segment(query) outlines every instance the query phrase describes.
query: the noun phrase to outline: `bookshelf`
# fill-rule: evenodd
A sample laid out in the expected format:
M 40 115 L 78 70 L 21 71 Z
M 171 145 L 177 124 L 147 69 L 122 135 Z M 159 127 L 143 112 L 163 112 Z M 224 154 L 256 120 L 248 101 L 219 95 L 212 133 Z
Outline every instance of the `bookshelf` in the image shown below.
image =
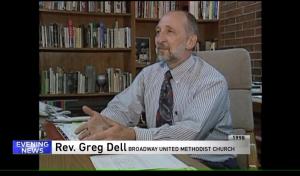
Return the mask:
M 155 44 L 155 30 L 154 30 L 156 26 L 159 21 L 159 15 L 155 18 L 151 18 L 148 16 L 152 16 L 144 10 L 138 11 L 140 10 L 136 10 L 135 13 L 136 33 L 136 37 L 150 37 L 151 40 L 150 45 L 151 54 L 150 63 L 155 63 L 156 61 Z M 198 41 L 200 44 L 200 48 L 201 50 L 205 50 L 205 41 L 217 41 L 219 37 L 218 38 L 219 33 L 218 30 L 219 20 L 217 19 L 203 19 L 200 14 L 202 12 L 198 12 L 199 18 L 197 19 L 199 32 Z M 175 6 L 175 10 L 180 10 L 189 11 L 190 2 L 188 1 L 176 1 Z M 135 4 L 136 7 L 143 7 L 147 9 L 152 9 L 148 6 L 152 6 L 154 5 L 148 2 L 143 2 L 139 4 Z M 147 66 L 147 64 L 141 63 L 137 63 L 137 74 L 143 67 Z M 172 0 L 171 2 L 161 3 L 162 6 L 172 6 Z M 200 0 L 199 3 L 195 6 L 200 6 Z M 137 30 L 139 29 L 144 29 L 142 30 Z M 170 3 L 170 5 L 167 4 Z
M 42 52 L 48 52 L 46 51 L 53 52 L 86 52 L 84 51 L 89 52 L 106 52 L 104 51 L 113 52 L 127 52 L 125 51 L 129 52 L 132 50 L 128 48 L 55 48 L 51 47 L 47 48 L 48 47 L 43 47 L 38 49 Z
M 113 96 L 117 94 L 118 93 L 110 92 L 102 92 L 98 93 L 85 93 L 79 94 L 81 93 L 69 94 L 58 94 L 50 95 L 48 94 L 39 96 L 42 98 L 54 98 L 52 99 L 61 98 L 77 98 L 94 97 L 98 97 Z
M 66 27 L 71 20 L 72 27 L 76 27 L 80 28 L 81 25 L 87 26 L 91 23 L 98 23 L 102 22 L 107 28 L 114 28 L 117 20 L 118 28 L 129 27 L 130 29 L 130 47 L 119 47 L 115 48 L 109 47 L 100 47 L 94 46 L 92 47 L 83 45 L 79 47 L 72 47 L 66 48 L 65 46 L 59 47 L 40 45 L 39 50 L 39 69 L 40 77 L 42 77 L 43 71 L 50 68 L 62 67 L 65 72 L 76 72 L 85 73 L 85 65 L 93 65 L 95 70 L 95 74 L 106 74 L 108 68 L 119 68 L 123 71 L 132 73 L 132 80 L 140 70 L 144 68 L 147 64 L 141 63 L 137 63 L 136 58 L 136 50 L 135 45 L 136 37 L 150 37 L 150 51 L 151 53 L 150 64 L 155 62 L 156 57 L 154 40 L 155 36 L 155 27 L 160 19 L 157 18 L 147 18 L 137 17 L 137 1 L 123 2 L 127 4 L 121 4 L 122 8 L 126 6 L 126 10 L 121 13 L 114 13 L 115 9 L 114 2 L 111 1 L 111 13 L 104 12 L 105 10 L 105 6 L 104 2 L 96 2 L 99 3 L 104 3 L 100 6 L 104 6 L 102 10 L 98 9 L 100 5 L 94 4 L 97 6 L 97 10 L 90 12 L 83 10 L 64 10 L 39 8 L 40 25 L 49 26 L 56 24 Z M 39 95 L 40 100 L 86 99 L 102 99 L 108 97 L 110 99 L 119 92 L 109 92 L 108 89 L 104 92 L 100 92 L 96 87 L 95 92 L 83 93 L 43 93 Z M 199 33 L 199 41 L 202 43 L 207 40 L 216 40 L 218 37 L 218 19 L 208 20 L 199 19 L 198 21 Z M 189 5 L 189 1 L 175 1 L 176 9 L 187 10 Z
M 134 7 L 131 2 L 119 1 L 119 4 L 111 1 L 107 6 L 106 2 L 94 2 L 90 1 L 83 4 L 80 2 L 46 2 L 39 7 L 40 26 L 46 26 L 43 32 L 47 31 L 51 36 L 51 33 L 46 30 L 53 30 L 55 35 L 55 25 L 63 27 L 58 28 L 58 31 L 62 30 L 66 27 L 68 31 L 67 35 L 71 36 L 70 29 L 77 28 L 83 29 L 79 38 L 86 41 L 80 41 L 81 45 L 77 45 L 77 39 L 75 39 L 76 44 L 68 46 L 62 40 L 70 44 L 71 39 L 66 37 L 65 30 L 58 35 L 57 39 L 59 44 L 54 45 L 49 43 L 45 44 L 45 35 L 42 43 L 39 48 L 39 67 L 40 77 L 42 77 L 43 71 L 52 68 L 62 67 L 64 72 L 64 73 L 73 72 L 79 72 L 85 74 L 85 65 L 92 65 L 94 68 L 94 76 L 100 74 L 106 74 L 108 68 L 118 68 L 123 71 L 131 73 L 135 76 L 135 48 L 130 46 L 134 46 L 135 30 L 134 17 L 131 12 L 132 12 Z M 110 40 L 110 44 L 104 46 L 101 46 L 89 43 L 89 39 L 93 40 L 93 30 L 96 33 L 100 23 L 105 24 L 105 29 L 110 29 L 114 30 L 116 27 L 116 21 L 119 29 L 127 27 L 131 29 L 130 43 L 123 46 L 117 46 L 115 40 Z M 75 99 L 110 97 L 116 96 L 116 92 L 109 92 L 107 88 L 104 93 L 97 90 L 97 85 L 96 89 L 89 92 L 80 93 L 75 91 L 71 92 L 64 91 L 47 93 L 41 91 L 40 96 L 40 100 L 70 99 L 77 98 Z M 75 33 L 73 36 L 77 37 L 77 29 L 75 29 L 71 32 Z M 117 4 L 120 11 L 116 11 L 116 4 Z M 97 25 L 95 29 L 93 27 L 94 22 Z M 110 7 L 108 12 L 105 7 Z M 106 42 L 108 43 L 108 38 L 106 38 Z M 126 30 L 122 35 L 126 34 Z M 85 26 L 82 28 L 79 26 Z M 91 36 L 89 38 L 85 36 Z

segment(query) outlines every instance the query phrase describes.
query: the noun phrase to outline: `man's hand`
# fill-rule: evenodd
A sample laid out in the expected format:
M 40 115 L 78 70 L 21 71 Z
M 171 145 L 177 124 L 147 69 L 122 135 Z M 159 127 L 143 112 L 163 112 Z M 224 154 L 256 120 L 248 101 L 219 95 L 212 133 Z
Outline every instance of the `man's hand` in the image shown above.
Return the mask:
M 93 110 L 86 106 L 83 106 L 83 111 L 90 116 L 91 116 L 89 120 L 85 123 L 79 126 L 75 131 L 76 135 L 80 133 L 79 138 L 81 140 L 135 140 L 136 138 L 134 130 L 118 123 L 108 118 Z

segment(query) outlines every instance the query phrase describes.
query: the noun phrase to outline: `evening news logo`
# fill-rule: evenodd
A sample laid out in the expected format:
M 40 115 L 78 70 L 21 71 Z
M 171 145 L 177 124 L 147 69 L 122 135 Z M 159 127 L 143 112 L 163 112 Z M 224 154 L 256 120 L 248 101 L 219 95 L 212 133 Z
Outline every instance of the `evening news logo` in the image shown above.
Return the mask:
M 51 154 L 51 141 L 45 141 L 47 140 L 42 141 L 36 140 L 14 140 L 13 143 L 13 154 Z

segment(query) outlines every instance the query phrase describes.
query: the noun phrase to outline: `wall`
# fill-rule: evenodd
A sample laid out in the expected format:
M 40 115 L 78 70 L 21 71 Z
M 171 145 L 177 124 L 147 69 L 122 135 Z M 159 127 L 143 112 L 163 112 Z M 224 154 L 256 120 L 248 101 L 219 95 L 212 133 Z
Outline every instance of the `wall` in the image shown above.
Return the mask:
M 219 31 L 220 33 L 218 46 L 221 48 L 233 48 L 239 47 L 247 49 L 249 51 L 251 58 L 253 81 L 261 81 L 262 72 L 261 69 L 262 58 L 261 45 L 261 1 L 222 1 L 220 4 L 220 14 Z

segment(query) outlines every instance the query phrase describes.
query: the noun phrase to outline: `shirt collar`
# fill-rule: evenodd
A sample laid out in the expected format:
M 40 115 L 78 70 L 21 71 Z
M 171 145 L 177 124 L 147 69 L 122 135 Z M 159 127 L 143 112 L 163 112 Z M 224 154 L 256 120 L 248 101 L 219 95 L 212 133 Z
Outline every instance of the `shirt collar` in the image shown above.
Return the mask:
M 191 54 L 189 58 L 182 63 L 171 70 L 170 70 L 172 75 L 172 77 L 177 84 L 184 75 L 186 71 L 187 72 L 194 64 L 195 60 L 193 59 L 193 55 Z M 169 70 L 169 68 L 166 63 L 165 65 L 165 69 L 166 71 Z

